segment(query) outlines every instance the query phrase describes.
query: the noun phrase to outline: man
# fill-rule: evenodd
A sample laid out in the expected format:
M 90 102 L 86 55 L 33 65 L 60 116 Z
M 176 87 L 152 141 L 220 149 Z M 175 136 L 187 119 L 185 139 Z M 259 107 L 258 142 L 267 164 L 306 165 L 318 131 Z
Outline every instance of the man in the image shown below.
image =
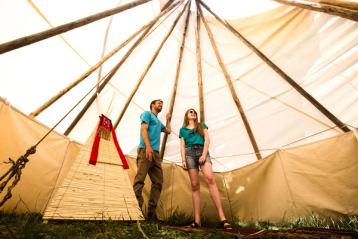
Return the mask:
M 157 117 L 161 111 L 163 106 L 163 100 L 153 100 L 150 104 L 150 111 L 144 111 L 140 117 L 141 122 L 140 141 L 137 152 L 137 173 L 134 180 L 133 188 L 140 207 L 142 210 L 143 201 L 142 192 L 146 175 L 148 174 L 152 182 L 149 201 L 148 204 L 148 219 L 157 220 L 156 213 L 155 212 L 162 188 L 163 180 L 163 174 L 161 165 L 162 161 L 159 154 L 160 140 L 160 133 L 163 132 L 171 134 L 170 117 L 171 117 L 169 111 L 166 116 L 166 127 L 161 123 Z

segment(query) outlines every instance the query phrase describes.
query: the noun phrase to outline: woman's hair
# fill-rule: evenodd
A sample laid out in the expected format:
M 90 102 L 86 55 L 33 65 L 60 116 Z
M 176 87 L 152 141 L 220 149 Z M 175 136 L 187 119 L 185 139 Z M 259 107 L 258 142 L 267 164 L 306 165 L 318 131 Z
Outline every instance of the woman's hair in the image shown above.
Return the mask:
M 191 108 L 186 111 L 184 116 L 183 127 L 185 127 L 189 125 L 189 121 L 188 116 L 189 111 L 191 111 L 191 110 L 195 112 L 196 116 L 197 116 L 194 121 L 195 127 L 194 129 L 202 136 L 204 136 L 204 132 L 203 128 L 202 123 L 198 122 L 198 115 L 196 111 L 193 109 Z

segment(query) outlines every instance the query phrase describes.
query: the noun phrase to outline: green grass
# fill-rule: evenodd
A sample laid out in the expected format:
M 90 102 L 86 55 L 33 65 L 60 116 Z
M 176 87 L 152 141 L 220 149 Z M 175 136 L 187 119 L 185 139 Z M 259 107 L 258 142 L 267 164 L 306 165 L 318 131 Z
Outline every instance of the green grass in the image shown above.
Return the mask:
M 239 220 L 235 221 L 235 225 L 239 228 L 251 228 L 259 230 L 265 229 L 268 230 L 282 230 L 297 229 L 310 228 L 325 229 L 336 230 L 351 231 L 358 232 L 358 216 L 341 216 L 333 218 L 331 217 L 323 217 L 316 214 L 311 215 L 306 217 L 293 218 L 287 222 L 279 223 L 273 223 L 266 221 L 260 221 L 262 222 L 255 221 L 247 222 Z
M 234 220 L 233 224 L 238 228 L 249 228 L 259 230 L 265 229 L 268 230 L 284 230 L 302 228 L 319 228 L 337 230 L 353 231 L 358 232 L 358 216 L 340 216 L 335 218 L 329 217 L 323 217 L 313 213 L 309 216 L 305 217 L 294 218 L 284 223 L 272 223 L 268 221 L 243 221 L 238 219 Z M 193 220 L 192 217 L 185 214 L 176 210 L 166 219 L 166 223 L 170 225 L 180 226 L 184 225 L 188 225 Z M 207 218 L 202 218 L 202 226 L 206 227 L 210 227 L 219 228 L 221 223 L 216 222 L 212 222 L 206 219 Z
M 47 224 L 43 223 L 41 214 L 30 213 L 19 215 L 0 213 L 0 238 L 19 238 L 34 239 L 42 238 L 46 239 L 55 238 L 64 238 L 68 239 L 77 238 L 81 239 L 88 238 L 106 238 L 110 239 L 125 238 L 199 238 L 211 239 L 222 238 L 234 238 L 222 233 L 201 233 L 197 232 L 193 233 L 181 232 L 168 229 L 160 223 L 156 223 L 144 221 L 138 222 L 106 221 L 51 221 Z M 286 231 L 291 229 L 308 228 L 319 228 L 352 231 L 358 232 L 358 216 L 344 216 L 336 218 L 325 218 L 312 214 L 312 216 L 293 219 L 287 223 L 281 223 L 259 222 L 256 221 L 248 222 L 237 220 L 233 223 L 240 229 L 248 228 L 258 230 L 264 229 L 273 231 L 278 230 Z M 166 225 L 179 226 L 187 225 L 192 221 L 191 217 L 175 210 L 167 219 L 164 224 Z M 201 224 L 205 227 L 216 228 L 220 227 L 218 223 L 214 223 L 204 218 Z
M 8 214 L 0 213 L 0 238 L 16 238 L 37 239 L 42 238 L 46 239 L 55 238 L 64 238 L 68 239 L 76 238 L 80 239 L 89 238 L 104 239 L 131 238 L 135 239 L 142 238 L 205 238 L 209 239 L 224 238 L 229 238 L 222 234 L 208 233 L 209 234 L 181 232 L 167 229 L 159 223 L 148 222 L 144 221 L 138 222 L 108 221 L 51 221 L 47 224 L 43 223 L 41 214 L 28 213 L 21 215 Z M 172 220 L 183 220 L 177 215 L 178 219 L 173 218 Z
M 358 232 L 358 216 L 342 216 L 335 218 L 330 218 L 332 217 L 327 218 L 319 217 L 318 215 L 312 214 L 311 216 L 303 218 L 293 219 L 290 225 L 294 228 L 310 227 L 317 228 L 321 228 L 337 230 L 341 230 L 354 231 Z

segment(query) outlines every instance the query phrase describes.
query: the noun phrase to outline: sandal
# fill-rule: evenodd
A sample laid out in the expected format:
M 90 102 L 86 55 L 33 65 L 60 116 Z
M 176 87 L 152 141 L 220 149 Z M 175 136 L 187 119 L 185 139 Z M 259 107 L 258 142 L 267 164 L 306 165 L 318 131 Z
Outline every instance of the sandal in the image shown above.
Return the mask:
M 197 223 L 194 221 L 188 226 L 191 228 L 199 228 L 200 226 L 201 225 Z
M 224 230 L 233 230 L 233 228 L 231 224 L 225 219 L 226 220 L 224 220 L 220 222 L 221 226 Z

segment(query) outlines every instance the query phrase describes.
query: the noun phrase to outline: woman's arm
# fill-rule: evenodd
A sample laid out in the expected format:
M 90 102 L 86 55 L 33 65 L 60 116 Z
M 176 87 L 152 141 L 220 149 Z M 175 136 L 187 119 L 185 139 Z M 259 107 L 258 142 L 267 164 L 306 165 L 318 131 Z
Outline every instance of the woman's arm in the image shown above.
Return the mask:
M 199 163 L 202 164 L 204 163 L 208 152 L 210 141 L 209 134 L 207 129 L 203 129 L 204 133 L 204 146 L 202 154 L 200 158 L 199 159 Z
M 184 138 L 180 138 L 180 149 L 182 161 L 182 165 L 185 170 L 186 168 L 186 163 L 185 148 L 185 143 Z

